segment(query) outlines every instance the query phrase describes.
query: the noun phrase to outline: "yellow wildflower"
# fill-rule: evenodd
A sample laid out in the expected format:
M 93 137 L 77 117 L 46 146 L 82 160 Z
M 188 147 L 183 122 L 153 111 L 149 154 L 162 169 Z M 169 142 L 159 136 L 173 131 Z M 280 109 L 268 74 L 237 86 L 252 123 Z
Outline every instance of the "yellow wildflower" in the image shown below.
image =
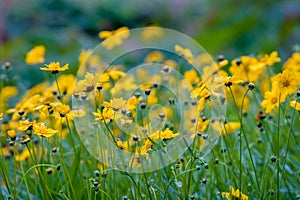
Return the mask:
M 3 113 L 0 113 L 0 120 L 4 119 L 1 117 L 3 117 Z
M 300 71 L 300 53 L 298 52 L 294 53 L 293 54 L 285 63 L 284 62 L 283 69 L 287 69 L 298 72 Z
M 197 84 L 200 80 L 200 79 L 196 70 L 192 69 L 188 71 L 187 70 L 184 74 L 184 77 L 189 83 L 193 85 Z
M 38 45 L 40 46 L 36 46 L 28 52 L 26 56 L 26 60 L 25 60 L 27 64 L 31 65 L 35 64 L 42 63 L 45 61 L 44 57 L 46 49 L 43 45 Z
M 295 110 L 300 111 L 300 103 L 295 101 L 291 101 L 290 104 L 291 107 L 297 109 Z
M 157 62 L 158 63 L 162 62 L 164 58 L 162 53 L 158 51 L 153 51 L 151 52 L 147 55 L 145 59 L 145 63 L 153 63 Z
M 15 161 L 24 161 L 30 157 L 30 153 L 28 149 L 29 148 L 25 148 L 20 154 L 16 155 L 15 159 L 17 160 Z
M 174 50 L 175 48 L 175 51 L 179 53 L 184 57 L 185 57 L 190 64 L 192 64 L 194 62 L 194 58 L 192 53 L 191 50 L 186 48 L 186 49 L 178 45 L 175 45 Z
M 99 37 L 102 39 L 106 39 L 102 42 L 102 46 L 109 50 L 112 49 L 117 46 L 121 45 L 125 39 L 129 37 L 130 33 L 128 28 L 126 27 L 122 27 L 114 31 L 102 31 L 99 33 Z
M 103 122 L 108 123 L 112 120 L 114 119 L 114 111 L 110 108 L 105 107 L 101 113 L 100 109 L 97 109 L 97 112 L 94 112 L 92 113 L 96 116 L 95 120 L 99 120 L 99 121 L 101 120 Z
M 299 80 L 295 73 L 289 70 L 284 70 L 283 72 L 276 75 L 271 78 L 272 82 L 272 89 L 276 91 L 281 94 L 281 96 L 285 99 L 286 96 L 292 94 L 294 94 L 297 90 L 299 84 Z
M 71 110 L 69 106 L 70 105 L 61 104 L 61 103 L 57 105 L 56 104 L 56 108 L 55 106 L 57 112 L 59 113 L 60 117 L 64 117 L 68 114 L 69 114 Z
M 260 59 L 260 62 L 262 62 L 267 66 L 271 66 L 276 63 L 281 61 L 281 60 L 278 56 L 278 52 L 276 51 L 274 51 L 269 54 L 271 55 L 264 55 L 264 57 Z
M 50 62 L 50 64 L 45 64 L 46 67 L 39 68 L 44 71 L 49 71 L 53 74 L 56 74 L 60 72 L 60 71 L 64 71 L 68 69 L 69 69 L 69 64 L 67 64 L 61 67 L 60 64 L 60 62 Z
M 24 132 L 28 130 L 31 130 L 33 128 L 34 122 L 29 122 L 29 120 L 21 120 L 23 121 L 19 121 L 19 123 L 18 130 L 22 132 Z
M 11 140 L 15 140 L 16 138 L 16 131 L 14 130 L 9 130 L 8 129 L 7 134 Z
M 278 91 L 273 90 L 271 91 L 267 91 L 264 96 L 264 99 L 261 104 L 262 108 L 265 108 L 266 110 L 267 115 L 269 113 L 275 108 L 279 106 L 278 104 L 279 102 L 279 95 Z M 286 99 L 282 98 L 281 97 L 280 102 L 284 102 L 284 100 Z
M 52 136 L 57 133 L 57 130 L 56 130 L 49 128 L 46 127 L 45 124 L 41 123 L 38 123 L 33 126 L 34 134 L 44 137 L 46 137 L 47 138 Z
M 230 193 L 226 192 L 222 192 L 222 197 L 226 197 L 226 199 L 230 199 L 231 200 L 232 198 L 233 197 L 238 199 L 239 200 L 248 200 L 248 196 L 239 191 L 239 189 L 235 190 L 231 185 L 230 188 L 231 193 L 230 191 Z

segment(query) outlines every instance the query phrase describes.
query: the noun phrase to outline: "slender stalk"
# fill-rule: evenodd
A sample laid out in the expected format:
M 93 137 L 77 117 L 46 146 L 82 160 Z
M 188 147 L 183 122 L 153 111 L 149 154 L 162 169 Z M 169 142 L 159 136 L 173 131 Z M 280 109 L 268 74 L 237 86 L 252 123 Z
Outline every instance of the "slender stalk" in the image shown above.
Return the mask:
M 281 199 L 280 198 L 280 179 L 279 181 L 280 177 L 280 105 L 281 93 L 279 93 L 278 104 L 278 125 L 277 129 L 278 127 L 277 134 L 277 158 L 278 156 L 277 161 L 277 200 Z

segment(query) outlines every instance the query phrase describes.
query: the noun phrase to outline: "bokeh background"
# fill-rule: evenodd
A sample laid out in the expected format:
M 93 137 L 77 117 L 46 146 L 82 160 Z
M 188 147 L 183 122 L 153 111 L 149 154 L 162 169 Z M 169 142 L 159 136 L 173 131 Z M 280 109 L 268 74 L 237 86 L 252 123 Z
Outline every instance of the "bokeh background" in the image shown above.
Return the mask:
M 38 74 L 33 81 L 32 74 L 36 74 L 37 68 L 26 66 L 24 61 L 26 52 L 36 45 L 42 44 L 47 47 L 46 62 L 59 60 L 63 63 L 70 63 L 70 66 L 78 67 L 78 56 L 81 50 L 93 48 L 101 41 L 98 36 L 99 31 L 116 29 L 122 26 L 127 26 L 131 28 L 142 27 L 153 24 L 180 31 L 194 38 L 211 54 L 216 58 L 219 53 L 230 59 L 247 54 L 269 53 L 274 50 L 278 50 L 283 59 L 290 55 L 300 42 L 300 1 L 266 0 L 262 1 L 210 0 L 161 0 L 141 1 L 129 0 L 125 1 L 113 0 L 90 0 L 86 1 L 72 0 L 28 0 L 24 1 L 16 0 L 0 0 L 0 64 L 9 61 L 16 67 L 21 80 L 32 79 L 22 84 L 34 84 L 43 78 Z

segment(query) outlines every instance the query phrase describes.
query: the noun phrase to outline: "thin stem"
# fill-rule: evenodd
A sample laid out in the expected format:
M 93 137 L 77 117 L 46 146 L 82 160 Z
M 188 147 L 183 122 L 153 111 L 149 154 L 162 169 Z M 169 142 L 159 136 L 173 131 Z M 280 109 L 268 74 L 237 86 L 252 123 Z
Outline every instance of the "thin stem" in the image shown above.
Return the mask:
M 279 178 L 280 174 L 280 154 L 279 156 L 280 152 L 280 105 L 281 93 L 279 93 L 278 106 L 278 125 L 277 129 L 278 127 L 277 134 L 277 157 L 278 155 L 277 164 L 277 200 L 281 199 L 280 198 L 280 179 L 279 181 L 280 177 Z

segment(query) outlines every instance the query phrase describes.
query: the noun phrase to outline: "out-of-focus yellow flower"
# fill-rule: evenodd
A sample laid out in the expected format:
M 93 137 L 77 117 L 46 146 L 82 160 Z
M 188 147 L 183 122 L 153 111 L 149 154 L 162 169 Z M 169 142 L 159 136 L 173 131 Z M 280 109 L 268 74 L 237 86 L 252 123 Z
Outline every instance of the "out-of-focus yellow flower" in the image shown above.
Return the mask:
M 205 131 L 207 127 L 210 122 L 210 120 L 208 119 L 204 120 L 201 118 L 199 118 L 197 122 L 197 132 L 204 132 Z
M 173 60 L 169 59 L 167 60 L 163 63 L 166 67 L 167 66 L 170 67 L 174 69 L 177 67 L 177 63 Z
M 112 122 L 110 121 L 114 119 L 114 113 L 113 109 L 106 107 L 105 107 L 101 113 L 101 110 L 99 109 L 97 109 L 97 112 L 93 112 L 93 113 L 96 117 L 95 120 L 101 121 L 107 123 Z
M 143 32 L 142 33 L 142 37 L 145 41 L 149 41 L 161 38 L 163 35 L 164 34 L 163 29 L 159 28 L 155 25 L 151 25 L 151 26 L 144 28 Z
M 191 51 L 191 50 L 186 48 L 186 49 L 178 45 L 175 45 L 174 50 L 175 48 L 175 51 L 179 53 L 184 57 L 185 57 L 190 64 L 194 63 L 195 60 Z
M 191 98 L 195 98 L 200 97 L 208 98 L 210 95 L 210 91 L 209 91 L 207 86 L 205 82 L 203 81 L 201 81 L 198 85 L 198 87 L 192 91 L 191 96 Z
M 239 74 L 241 73 L 237 72 L 235 73 L 231 76 L 224 76 L 224 74 L 222 75 L 221 73 L 222 79 L 222 80 L 225 86 L 228 87 L 232 86 L 232 84 L 238 84 L 244 82 L 240 77 Z
M 237 189 L 235 190 L 231 185 L 230 188 L 230 193 L 226 192 L 222 192 L 222 197 L 226 197 L 226 199 L 231 200 L 231 199 L 235 199 L 235 198 L 239 200 L 248 200 L 248 196 L 239 191 L 239 189 Z
M 219 123 L 221 122 L 215 121 L 216 122 L 212 123 L 212 126 L 214 129 L 215 130 L 221 134 L 225 135 L 227 134 L 231 134 L 235 132 L 236 130 L 240 128 L 240 122 L 227 122 L 224 124 Z
M 20 154 L 16 155 L 15 159 L 17 160 L 15 161 L 25 161 L 26 159 L 30 158 L 30 153 L 28 149 L 29 148 L 25 148 Z
M 107 49 L 109 50 L 112 49 L 117 46 L 121 45 L 125 39 L 129 37 L 130 33 L 128 27 L 122 27 L 114 31 L 102 31 L 99 33 L 99 37 L 102 39 L 105 39 L 102 43 L 101 45 Z
M 290 104 L 290 106 L 298 111 L 300 111 L 300 103 L 296 101 L 291 101 Z
M 264 57 L 260 59 L 260 62 L 264 63 L 267 66 L 271 66 L 276 63 L 280 62 L 281 60 L 278 56 L 278 52 L 276 51 L 274 51 L 269 54 L 271 55 L 266 54 L 265 56 L 264 54 Z
M 9 130 L 8 129 L 7 134 L 11 140 L 15 140 L 17 135 L 15 130 Z
M 0 120 L 4 119 L 1 117 L 3 117 L 3 113 L 0 113 Z
M 14 86 L 4 86 L 6 87 L 2 87 L 0 91 L 0 112 L 4 112 L 6 109 L 8 99 L 9 99 L 17 95 L 18 93 L 18 88 Z
M 64 71 L 68 69 L 69 69 L 69 64 L 67 64 L 61 67 L 60 64 L 60 62 L 50 62 L 50 64 L 45 64 L 46 67 L 39 68 L 44 71 L 49 71 L 53 74 L 56 74 L 62 71 Z
M 184 74 L 184 78 L 192 85 L 196 85 L 200 80 L 200 79 L 196 70 L 192 69 L 190 70 L 185 72 Z
M 142 98 L 141 97 L 137 98 L 134 96 L 132 97 L 130 97 L 127 103 L 127 109 L 131 111 L 132 111 L 136 108 L 137 104 L 141 102 L 142 100 Z
M 90 49 L 86 50 L 82 50 L 80 53 L 80 54 L 78 58 L 79 66 L 81 66 L 86 59 L 87 59 L 90 54 L 91 56 L 92 50 Z
M 52 128 L 47 128 L 45 124 L 41 123 L 38 123 L 34 125 L 33 128 L 34 134 L 38 135 L 39 136 L 45 137 L 47 138 L 52 136 L 57 133 L 57 130 L 51 129 Z
M 266 110 L 267 115 L 269 113 L 275 108 L 279 106 L 279 95 L 278 91 L 274 90 L 270 91 L 267 91 L 264 96 L 264 99 L 261 104 L 262 108 L 265 108 Z M 280 102 L 284 102 L 286 100 L 282 97 L 281 96 Z
M 229 69 L 229 70 L 231 73 L 232 74 L 239 73 L 239 78 L 240 78 L 245 81 L 248 81 L 253 82 L 257 81 L 259 77 L 262 73 L 264 68 L 265 68 L 265 64 L 261 62 L 259 62 L 257 58 L 248 56 L 241 56 L 240 58 L 241 62 L 237 64 L 236 60 L 233 60 Z
M 36 46 L 27 53 L 26 58 L 25 60 L 27 64 L 31 65 L 35 64 L 42 63 L 45 61 L 44 57 L 46 49 L 43 45 L 38 45 L 40 46 Z
M 69 105 L 59 103 L 59 104 L 55 106 L 56 111 L 59 113 L 60 117 L 64 117 L 68 115 L 69 114 L 71 110 L 69 106 Z
M 131 91 L 137 88 L 137 84 L 135 82 L 135 77 L 131 76 L 128 76 L 124 77 L 125 78 L 119 80 L 118 82 L 110 91 L 112 95 L 119 94 L 123 91 Z
M 145 63 L 159 63 L 163 61 L 164 57 L 162 53 L 158 51 L 153 51 L 151 52 L 147 55 L 145 59 Z
M 23 121 L 19 121 L 18 131 L 24 132 L 33 128 L 33 124 L 34 126 L 35 122 L 29 122 L 29 120 L 21 120 Z
M 107 71 L 108 75 L 114 80 L 116 81 L 117 80 L 125 76 L 127 74 L 124 72 L 116 69 L 118 68 L 114 67 L 113 68 Z
M 87 72 L 83 80 L 79 80 L 75 85 L 74 90 L 74 95 L 80 95 L 93 91 L 98 81 L 96 75 L 88 73 Z
M 180 134 L 176 133 L 175 135 L 173 132 L 174 131 L 172 131 L 168 128 L 163 131 L 157 131 L 148 137 L 152 138 L 151 139 L 156 141 L 160 139 L 163 140 L 167 140 L 175 137 Z
M 289 70 L 284 70 L 283 72 L 276 75 L 271 78 L 272 82 L 272 90 L 274 90 L 281 94 L 281 96 L 285 99 L 287 95 L 293 94 L 296 92 L 300 81 L 299 82 L 299 77 L 296 76 L 296 74 Z
M 126 109 L 127 103 L 127 101 L 122 98 L 114 98 L 110 100 L 110 104 L 113 109 L 113 110 L 117 111 L 122 109 Z
M 300 53 L 298 52 L 294 53 L 293 54 L 285 63 L 284 62 L 283 69 L 288 69 L 292 71 L 300 72 Z

